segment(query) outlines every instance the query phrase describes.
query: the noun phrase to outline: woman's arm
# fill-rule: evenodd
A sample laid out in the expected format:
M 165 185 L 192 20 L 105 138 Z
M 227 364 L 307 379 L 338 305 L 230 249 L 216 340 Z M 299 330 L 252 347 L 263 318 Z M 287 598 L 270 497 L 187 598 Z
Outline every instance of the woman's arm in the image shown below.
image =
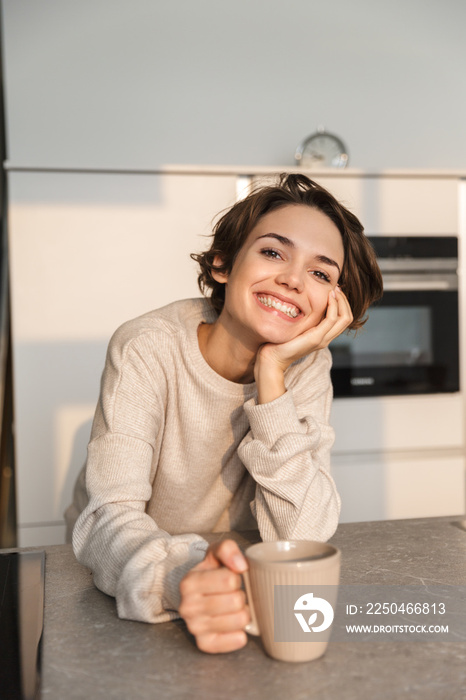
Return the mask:
M 144 511 L 151 492 L 150 475 L 152 451 L 151 445 L 127 435 L 108 434 L 91 442 L 89 446 L 86 474 L 87 489 L 90 497 L 88 505 L 79 517 L 73 532 L 73 546 L 77 559 L 93 571 L 95 585 L 102 591 L 115 597 L 118 613 L 121 618 L 153 622 L 163 622 L 178 616 L 179 596 L 179 582 L 186 573 L 203 559 L 208 544 L 200 537 L 193 534 L 172 536 L 158 527 L 155 521 Z
M 309 329 L 287 343 L 279 344 L 267 343 L 260 348 L 255 362 L 254 371 L 258 394 L 258 403 L 269 403 L 285 393 L 285 372 L 291 364 L 317 350 L 327 347 L 331 341 L 339 335 L 349 326 L 353 319 L 351 309 L 345 295 L 338 286 L 329 295 L 326 315 L 318 325 Z
M 116 598 L 119 617 L 153 622 L 164 621 L 178 616 L 179 582 L 186 573 L 203 559 L 208 544 L 202 538 L 193 534 L 170 536 L 144 511 L 150 498 L 157 467 L 153 460 L 154 448 L 163 420 L 164 379 L 154 364 L 145 361 L 153 352 L 153 337 L 148 334 L 133 339 L 132 328 L 125 325 L 114 336 L 109 346 L 99 402 L 96 411 L 86 467 L 86 485 L 89 501 L 76 523 L 73 534 L 73 547 L 78 560 L 92 570 L 97 587 Z
M 330 378 L 331 357 L 326 345 L 352 322 L 351 310 L 344 294 L 338 291 L 330 294 L 327 315 L 320 324 L 287 343 L 280 345 L 267 344 L 260 350 L 255 370 L 258 387 L 258 405 L 249 400 L 245 405 L 251 429 L 239 449 L 239 455 L 256 483 L 256 495 L 253 508 L 263 540 L 296 538 L 326 540 L 333 534 L 338 524 L 340 499 L 330 472 L 330 451 L 334 438 L 329 419 L 333 391 Z M 285 371 L 289 368 L 289 391 L 285 386 Z M 307 356 L 302 362 L 290 368 L 292 363 Z
M 244 405 L 251 429 L 237 451 L 256 484 L 255 498 L 252 507 L 263 540 L 292 539 L 308 539 L 325 541 L 333 535 L 338 523 L 340 507 L 340 499 L 330 472 L 330 451 L 334 438 L 334 433 L 328 422 L 332 396 L 332 391 L 329 374 L 330 366 L 329 351 L 323 350 L 316 354 L 314 365 L 305 369 L 310 382 L 305 384 L 301 381 L 276 400 L 265 404 L 255 404 L 252 399 Z

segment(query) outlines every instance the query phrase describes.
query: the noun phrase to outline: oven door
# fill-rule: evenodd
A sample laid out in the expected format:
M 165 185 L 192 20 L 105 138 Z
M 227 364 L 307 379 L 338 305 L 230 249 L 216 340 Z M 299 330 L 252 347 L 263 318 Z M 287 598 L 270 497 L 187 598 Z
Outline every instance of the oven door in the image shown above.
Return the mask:
M 412 278 L 402 283 L 393 283 L 384 280 L 385 291 L 382 300 L 369 309 L 367 323 L 355 336 L 353 332 L 344 334 L 331 343 L 330 348 L 333 358 L 332 378 L 335 397 L 370 396 L 442 393 L 459 391 L 458 303 L 457 280 L 452 282 L 452 275 L 449 282 L 429 282 L 425 280 L 423 285 Z

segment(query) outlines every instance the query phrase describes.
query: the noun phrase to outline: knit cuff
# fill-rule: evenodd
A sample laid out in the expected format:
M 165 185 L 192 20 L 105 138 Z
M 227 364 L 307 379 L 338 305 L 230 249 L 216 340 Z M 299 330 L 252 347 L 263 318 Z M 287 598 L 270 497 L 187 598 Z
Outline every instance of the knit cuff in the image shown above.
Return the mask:
M 262 404 L 256 404 L 254 399 L 251 399 L 244 404 L 244 408 L 248 418 L 253 438 L 260 441 L 269 448 L 272 448 L 279 438 L 285 434 L 294 433 L 306 434 L 306 426 L 301 423 L 297 414 L 293 400 L 291 391 L 286 391 L 285 393 L 273 401 Z
M 178 611 L 181 600 L 179 588 L 180 582 L 190 570 L 204 559 L 209 544 L 204 539 L 200 539 L 191 543 L 188 549 L 188 553 L 180 551 L 179 562 L 177 563 L 175 557 L 172 555 L 172 568 L 166 575 L 164 581 L 164 593 L 162 599 L 162 605 L 167 610 Z

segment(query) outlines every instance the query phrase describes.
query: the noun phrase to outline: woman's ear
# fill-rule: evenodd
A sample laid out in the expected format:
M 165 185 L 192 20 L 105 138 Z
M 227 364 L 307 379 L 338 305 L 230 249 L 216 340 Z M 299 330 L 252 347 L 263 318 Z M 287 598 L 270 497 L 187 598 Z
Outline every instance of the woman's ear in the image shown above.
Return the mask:
M 211 269 L 211 274 L 213 278 L 216 282 L 223 283 L 227 283 L 228 279 L 228 273 L 217 270 L 218 267 L 222 267 L 223 263 L 222 259 L 219 255 L 215 255 L 212 268 Z

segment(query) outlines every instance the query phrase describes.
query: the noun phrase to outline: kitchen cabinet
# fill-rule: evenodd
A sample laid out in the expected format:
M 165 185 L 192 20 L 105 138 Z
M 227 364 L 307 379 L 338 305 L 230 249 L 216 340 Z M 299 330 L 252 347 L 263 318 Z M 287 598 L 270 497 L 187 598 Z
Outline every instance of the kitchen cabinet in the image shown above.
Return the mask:
M 113 332 L 122 322 L 180 298 L 198 296 L 196 264 L 188 256 L 205 248 L 213 216 L 236 200 L 236 177 L 227 175 L 143 174 L 52 172 L 9 172 L 9 224 L 14 372 L 16 469 L 19 546 L 57 544 L 64 541 L 63 512 L 70 503 L 73 483 L 85 460 L 90 428 L 97 400 L 107 344 Z
M 458 233 L 459 220 L 458 185 L 460 178 L 452 174 L 418 173 L 407 174 L 399 172 L 372 174 L 347 171 L 339 173 L 329 172 L 323 173 L 307 173 L 323 186 L 333 193 L 336 198 L 356 214 L 363 223 L 367 235 L 454 235 Z M 264 170 L 250 177 L 255 182 L 271 182 L 277 176 Z
M 121 322 L 180 298 L 199 295 L 195 265 L 188 254 L 207 248 L 213 216 L 232 204 L 249 183 L 274 177 L 280 168 L 179 167 L 156 172 L 30 171 L 11 168 L 8 174 L 16 437 L 19 546 L 62 543 L 64 536 L 63 512 L 71 500 L 72 486 L 84 460 L 108 339 Z M 458 395 L 432 397 L 391 397 L 387 399 L 335 400 L 332 417 L 337 436 L 333 458 L 335 479 L 343 497 L 343 517 L 346 521 L 436 515 L 464 511 L 464 383 Z M 361 217 L 370 235 L 418 235 L 427 234 L 464 235 L 460 213 L 460 174 L 407 173 L 371 174 L 348 170 L 341 173 L 328 172 L 311 174 Z
M 403 452 L 399 453 L 382 452 L 335 455 L 332 460 L 332 474 L 337 484 L 342 501 L 340 522 L 361 522 L 377 520 L 425 517 L 425 513 L 430 513 L 429 517 L 445 516 L 464 512 L 464 457 L 462 453 L 448 450 L 440 452 L 424 452 L 420 450 L 414 453 Z
M 372 452 L 397 452 L 401 451 L 462 449 L 464 445 L 464 410 L 462 392 L 448 394 L 443 394 L 334 399 L 331 422 L 336 432 L 333 453 L 337 455 Z
M 337 435 L 332 454 L 332 472 L 342 498 L 342 522 L 444 515 L 465 510 L 465 393 L 463 380 L 460 392 L 447 394 L 334 399 L 331 421 Z M 315 179 L 330 191 L 359 217 L 364 224 L 366 233 L 372 236 L 460 236 L 460 274 L 466 267 L 465 246 L 461 244 L 466 232 L 466 186 L 459 174 L 447 173 L 336 173 L 329 172 L 316 174 Z M 259 173 L 253 178 L 255 182 L 272 181 L 271 173 Z M 464 288 L 460 288 L 460 309 L 466 309 Z M 465 322 L 460 329 L 464 346 Z M 465 364 L 460 375 L 465 376 Z

